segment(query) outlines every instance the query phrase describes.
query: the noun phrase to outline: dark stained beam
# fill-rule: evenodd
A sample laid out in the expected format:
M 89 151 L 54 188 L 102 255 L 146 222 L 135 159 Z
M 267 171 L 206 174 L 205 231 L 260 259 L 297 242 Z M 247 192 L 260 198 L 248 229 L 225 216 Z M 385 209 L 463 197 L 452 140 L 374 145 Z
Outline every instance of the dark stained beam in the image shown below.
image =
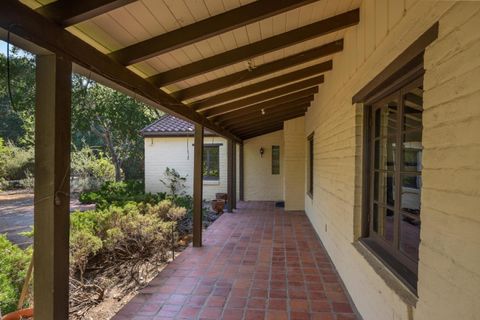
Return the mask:
M 241 133 L 243 141 L 244 140 L 250 139 L 252 138 L 270 133 L 284 129 L 283 128 L 283 122 L 282 124 L 278 124 L 271 127 L 267 127 L 257 130 L 247 132 L 237 133 L 240 135 Z
M 253 122 L 259 119 L 264 119 L 276 116 L 282 114 L 290 113 L 296 110 L 302 110 L 308 108 L 310 105 L 310 103 L 305 103 L 301 104 L 292 104 L 284 105 L 280 108 L 276 107 L 274 108 L 266 109 L 264 115 L 260 110 L 245 116 L 236 118 L 222 123 L 222 127 L 227 128 L 233 127 L 239 124 L 249 122 Z
M 331 69 L 331 61 L 328 62 L 317 64 L 273 78 L 262 81 L 243 87 L 234 90 L 228 91 L 222 93 L 191 104 L 191 107 L 195 109 L 195 110 L 207 108 L 215 105 L 246 96 L 262 91 L 283 85 L 319 74 Z
M 318 88 L 309 89 L 297 92 L 274 99 L 250 106 L 221 115 L 211 118 L 211 120 L 218 124 L 222 125 L 223 122 L 257 112 L 263 109 L 267 110 L 271 108 L 281 107 L 295 105 L 305 103 L 309 103 L 313 100 L 314 96 L 313 95 L 318 92 Z
M 343 47 L 343 39 L 342 39 L 309 50 L 261 65 L 251 70 L 245 70 L 234 73 L 187 88 L 175 92 L 171 94 L 179 100 L 185 100 L 234 85 L 276 72 L 280 71 L 305 63 L 342 51 Z M 332 61 L 330 60 L 325 63 L 329 64 L 329 71 L 332 67 Z
M 323 75 L 315 77 L 302 81 L 268 91 L 255 95 L 250 96 L 246 98 L 237 100 L 229 103 L 224 104 L 205 110 L 202 114 L 207 117 L 210 117 L 215 115 L 224 113 L 249 106 L 250 105 L 291 93 L 309 88 L 316 87 L 321 83 L 322 83 L 324 79 Z
M 244 201 L 244 146 L 242 142 L 240 145 L 239 143 L 239 199 L 240 201 Z
M 242 130 L 247 128 L 251 128 L 259 126 L 264 126 L 280 122 L 299 116 L 304 115 L 308 108 L 309 107 L 305 107 L 278 114 L 266 117 L 259 117 L 258 119 L 245 122 L 240 122 L 227 128 L 233 131 Z
M 233 141 L 229 139 L 227 141 L 227 211 L 232 214 L 234 208 L 233 203 L 234 183 L 234 179 L 233 177 L 234 171 L 233 150 L 235 145 Z
M 37 9 L 36 11 L 46 17 L 65 27 L 67 27 L 95 17 L 131 3 L 137 0 L 83 0 L 71 1 L 59 0 L 48 4 Z
M 82 67 L 95 73 L 102 77 L 111 81 L 127 90 L 151 102 L 158 108 L 195 123 L 201 124 L 225 137 L 239 141 L 241 140 L 222 128 L 215 125 L 210 121 L 152 84 L 127 68 L 117 63 L 107 56 L 65 30 L 55 23 L 16 0 L 3 0 L 0 12 L 0 27 L 41 47 L 68 59 Z
M 160 87 L 186 79 L 217 69 L 261 55 L 293 45 L 310 39 L 331 33 L 357 24 L 359 20 L 359 10 L 355 9 L 324 20 L 320 21 L 259 41 L 206 58 L 165 72 L 153 76 L 149 78 L 151 82 Z
M 278 0 L 276 1 L 257 1 L 231 10 L 183 27 L 132 45 L 114 52 L 110 56 L 117 61 L 125 65 L 129 65 L 143 61 L 150 58 L 214 36 L 223 33 L 233 30 L 237 28 L 299 7 L 313 2 L 318 0 Z
M 203 224 L 202 220 L 203 212 L 203 157 L 204 135 L 204 127 L 201 125 L 195 124 L 194 139 L 194 164 L 193 187 L 193 247 L 202 247 L 202 234 Z

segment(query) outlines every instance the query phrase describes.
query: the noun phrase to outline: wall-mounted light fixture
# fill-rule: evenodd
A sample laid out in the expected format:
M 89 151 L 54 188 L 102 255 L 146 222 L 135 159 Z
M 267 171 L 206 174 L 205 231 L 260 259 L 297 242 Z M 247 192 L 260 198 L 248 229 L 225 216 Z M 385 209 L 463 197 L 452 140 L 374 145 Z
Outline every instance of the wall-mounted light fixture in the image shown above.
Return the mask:
M 260 152 L 260 156 L 263 157 L 264 152 L 264 148 L 262 146 L 259 151 Z

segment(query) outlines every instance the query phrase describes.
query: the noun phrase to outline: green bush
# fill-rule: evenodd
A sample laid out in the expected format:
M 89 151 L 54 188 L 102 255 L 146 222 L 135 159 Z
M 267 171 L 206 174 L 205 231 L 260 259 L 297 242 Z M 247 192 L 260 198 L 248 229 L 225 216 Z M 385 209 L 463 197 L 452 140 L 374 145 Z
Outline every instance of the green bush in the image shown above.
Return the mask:
M 168 200 L 163 200 L 156 204 L 128 202 L 123 206 L 111 206 L 102 210 L 95 210 L 73 213 L 71 217 L 70 256 L 70 264 L 74 273 L 78 272 L 81 281 L 90 261 L 99 255 L 110 261 L 124 261 L 140 257 L 144 258 L 159 255 L 164 258 L 170 249 L 172 233 L 176 230 L 176 223 L 186 215 L 186 209 L 178 207 Z
M 26 178 L 27 172 L 33 172 L 34 168 L 34 151 L 33 147 L 25 148 L 21 148 L 16 146 L 10 142 L 4 142 L 3 139 L 0 139 L 0 177 L 6 180 L 21 180 Z
M 108 181 L 115 181 L 115 167 L 112 162 L 112 160 L 101 152 L 94 152 L 89 146 L 85 146 L 79 150 L 73 150 L 71 156 L 71 175 L 78 178 L 78 185 L 74 187 L 82 192 L 85 191 L 97 189 L 103 184 Z
M 144 194 L 144 184 L 140 181 L 136 181 L 113 182 L 108 182 L 102 185 L 102 186 L 99 190 L 95 191 L 81 193 L 79 199 L 81 203 L 90 204 L 96 204 L 98 209 L 103 209 L 107 208 L 111 205 L 119 206 L 123 206 L 129 202 L 135 202 L 139 203 L 141 202 L 154 204 L 159 202 L 165 198 L 165 193 L 152 194 L 148 193 Z
M 32 252 L 31 249 L 23 250 L 9 241 L 5 235 L 0 235 L 0 252 L 2 253 L 0 256 L 0 310 L 5 314 L 16 310 L 17 305 L 26 274 L 30 261 Z

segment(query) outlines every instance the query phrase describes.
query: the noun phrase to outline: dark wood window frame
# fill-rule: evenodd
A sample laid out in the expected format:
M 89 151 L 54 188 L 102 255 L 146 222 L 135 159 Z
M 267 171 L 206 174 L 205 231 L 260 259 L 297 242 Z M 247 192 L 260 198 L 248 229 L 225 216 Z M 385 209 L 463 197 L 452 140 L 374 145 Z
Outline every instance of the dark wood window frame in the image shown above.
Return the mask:
M 311 198 L 313 198 L 314 190 L 314 132 L 312 132 L 307 138 L 307 157 L 308 155 L 307 162 L 307 175 L 308 173 L 307 180 L 307 195 Z
M 412 291 L 416 291 L 418 260 L 411 257 L 401 250 L 401 229 L 402 219 L 408 218 L 420 225 L 420 215 L 415 215 L 401 208 L 404 177 L 421 177 L 421 171 L 406 171 L 407 166 L 403 154 L 406 149 L 395 147 L 390 151 L 394 153 L 393 159 L 376 160 L 380 155 L 375 146 L 377 144 L 381 145 L 380 141 L 394 138 L 390 145 L 403 146 L 406 135 L 423 131 L 421 126 L 414 129 L 404 129 L 404 120 L 406 116 L 404 103 L 410 89 L 423 86 L 423 76 L 414 79 L 407 85 L 368 105 L 369 110 L 366 114 L 369 127 L 365 151 L 368 168 L 365 172 L 366 179 L 364 187 L 368 193 L 365 209 L 367 214 L 366 218 L 366 232 L 362 241 L 382 260 L 387 264 L 390 268 Z M 398 102 L 396 114 L 392 120 L 396 122 L 395 134 L 382 136 L 378 134 L 378 120 L 379 111 L 392 101 Z M 388 231 L 387 221 L 388 217 L 383 216 L 382 210 L 390 213 L 391 222 L 390 226 L 392 230 Z M 383 187 L 376 184 L 382 175 L 386 181 L 390 179 L 390 189 L 387 181 Z M 388 162 L 387 169 L 381 168 L 380 164 L 375 165 L 376 161 L 384 161 Z M 379 193 L 384 194 L 384 199 L 376 198 Z M 383 228 L 384 237 L 378 234 Z M 384 222 L 379 226 L 378 224 Z
M 271 169 L 272 175 L 279 175 L 280 173 L 280 146 L 278 145 L 272 145 L 272 167 Z
M 204 170 L 203 179 L 205 181 L 219 181 L 220 179 L 220 145 L 222 144 L 204 144 L 203 157 L 203 166 Z M 217 168 L 210 168 L 211 162 L 212 152 L 208 151 L 211 149 L 216 149 L 216 151 L 218 159 L 216 160 L 217 166 Z M 216 170 L 218 174 L 214 175 L 209 175 L 204 172 L 211 172 L 211 170 Z
M 362 237 L 360 241 L 378 258 L 415 294 L 418 280 L 418 260 L 414 261 L 398 252 L 398 238 L 393 241 L 395 250 L 392 251 L 392 246 L 386 244 L 385 239 L 380 239 L 372 232 L 373 220 L 373 196 L 374 184 L 373 153 L 375 135 L 373 122 L 375 105 L 389 100 L 393 95 L 397 95 L 400 109 L 403 110 L 404 96 L 406 92 L 416 86 L 422 86 L 424 70 L 423 61 L 425 48 L 438 37 L 438 23 L 436 23 L 423 34 L 376 77 L 371 81 L 352 98 L 352 103 L 364 103 L 364 125 L 363 172 L 362 223 Z M 398 202 L 403 201 L 396 195 L 394 219 L 395 223 L 394 229 L 398 237 L 398 224 L 401 216 Z M 402 146 L 403 141 L 401 139 L 402 133 L 397 133 L 395 142 L 397 146 Z M 399 177 L 402 173 L 401 168 L 395 174 L 397 180 L 395 185 L 399 186 Z M 401 164 L 398 150 L 395 154 L 397 166 Z M 397 187 L 394 193 L 401 193 L 402 188 Z M 401 110 L 398 114 L 399 120 L 402 116 Z M 399 129 L 402 124 L 398 123 Z

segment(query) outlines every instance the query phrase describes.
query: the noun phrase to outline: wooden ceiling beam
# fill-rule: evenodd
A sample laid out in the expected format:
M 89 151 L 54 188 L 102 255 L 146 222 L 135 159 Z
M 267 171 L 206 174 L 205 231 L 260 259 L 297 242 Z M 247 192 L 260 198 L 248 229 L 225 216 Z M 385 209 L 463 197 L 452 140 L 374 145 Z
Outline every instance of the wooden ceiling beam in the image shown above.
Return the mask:
M 284 104 L 289 103 L 294 103 L 298 100 L 306 98 L 313 99 L 313 95 L 318 92 L 318 87 L 314 87 L 283 96 L 256 104 L 237 110 L 220 115 L 215 116 L 209 119 L 215 122 L 222 121 L 226 119 L 230 119 L 239 116 L 250 113 L 253 111 L 273 107 Z
M 242 61 L 296 44 L 311 39 L 334 32 L 355 25 L 359 22 L 359 10 L 355 9 L 293 30 L 274 36 L 234 49 L 170 70 L 164 72 L 153 76 L 148 79 L 157 86 L 160 87 L 183 80 Z
M 283 128 L 283 121 L 282 123 L 271 125 L 273 126 L 264 127 L 253 130 L 250 130 L 242 132 L 238 132 L 237 134 L 241 135 L 243 140 L 249 139 L 254 137 L 259 136 L 277 131 L 282 130 Z
M 91 71 L 129 91 L 149 101 L 158 108 L 195 123 L 201 124 L 223 136 L 241 143 L 239 138 L 215 124 L 144 79 L 127 68 L 117 63 L 109 57 L 65 30 L 57 24 L 16 0 L 3 0 L 0 12 L 0 28 L 8 30 L 13 34 L 71 61 L 86 69 Z
M 67 27 L 90 19 L 118 8 L 138 0 L 83 0 L 71 1 L 59 0 L 38 8 L 38 9 L 35 11 L 52 20 L 63 27 Z
M 215 115 L 229 112 L 237 109 L 244 108 L 250 105 L 291 93 L 305 89 L 318 87 L 318 84 L 323 83 L 324 77 L 322 75 L 312 78 L 268 91 L 255 95 L 250 96 L 246 98 L 227 103 L 208 109 L 202 112 L 203 115 L 207 117 L 215 116 Z
M 246 96 L 262 91 L 283 85 L 319 74 L 331 69 L 331 60 L 330 63 L 322 63 L 308 67 L 282 75 L 262 81 L 240 88 L 222 93 L 191 104 L 189 105 L 195 110 L 203 109 Z
M 225 114 L 225 116 L 215 119 L 215 122 L 221 126 L 227 125 L 227 124 L 235 121 L 240 118 L 249 118 L 261 113 L 262 110 L 267 113 L 292 108 L 293 106 L 304 105 L 309 105 L 313 99 L 314 95 L 302 98 L 285 103 L 272 105 L 262 108 L 247 108 L 239 110 L 235 112 Z
M 289 56 L 285 58 L 266 63 L 249 70 L 244 70 L 202 83 L 197 85 L 173 92 L 172 95 L 180 100 L 185 100 L 215 91 L 263 76 L 299 65 L 339 52 L 343 50 L 343 39 L 342 39 Z M 331 71 L 332 65 L 332 61 L 330 60 L 325 62 L 327 68 Z
M 255 120 L 251 120 L 250 122 L 244 122 L 233 125 L 227 128 L 229 130 L 235 131 L 260 126 L 266 126 L 271 124 L 285 121 L 289 119 L 304 115 L 308 107 L 304 107 L 298 109 L 272 116 L 267 117 L 263 117 Z
M 253 23 L 319 0 L 289 0 L 263 1 L 254 2 L 208 18 L 186 26 L 126 47 L 109 54 L 112 58 L 124 65 L 131 65 L 182 47 L 235 29 L 245 25 Z
M 296 110 L 307 108 L 310 106 L 310 103 L 303 103 L 299 104 L 287 104 L 273 108 L 266 109 L 263 116 L 261 111 L 257 111 L 248 115 L 229 120 L 219 124 L 224 128 L 228 128 L 237 124 L 247 122 L 254 121 L 260 118 L 267 117 L 273 117 L 282 114 L 293 112 Z

